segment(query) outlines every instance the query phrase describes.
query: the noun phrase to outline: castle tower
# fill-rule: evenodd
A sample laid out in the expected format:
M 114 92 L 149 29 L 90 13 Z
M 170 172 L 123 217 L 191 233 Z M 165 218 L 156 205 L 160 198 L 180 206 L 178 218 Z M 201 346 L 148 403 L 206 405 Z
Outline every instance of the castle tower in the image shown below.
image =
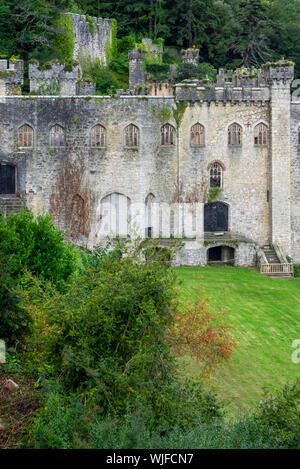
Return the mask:
M 270 131 L 271 137 L 271 213 L 272 243 L 277 244 L 284 250 L 285 254 L 290 254 L 291 250 L 291 179 L 290 175 L 291 169 L 291 103 L 290 88 L 294 75 L 294 65 L 290 62 L 281 61 L 277 66 L 270 65 L 266 70 L 266 78 L 270 86 L 270 117 L 271 127 Z
M 135 92 L 135 90 L 139 85 L 142 86 L 145 84 L 145 55 L 146 55 L 145 51 L 139 50 L 137 47 L 133 50 L 128 52 L 129 64 L 129 88 L 131 92 Z

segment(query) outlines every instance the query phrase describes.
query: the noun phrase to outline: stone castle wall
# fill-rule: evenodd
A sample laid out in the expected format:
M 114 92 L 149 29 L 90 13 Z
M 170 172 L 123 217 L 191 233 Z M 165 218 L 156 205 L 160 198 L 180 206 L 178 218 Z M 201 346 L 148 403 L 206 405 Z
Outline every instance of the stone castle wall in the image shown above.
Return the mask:
M 43 210 L 51 213 L 56 224 L 62 228 L 71 230 L 77 241 L 92 246 L 98 242 L 101 225 L 101 200 L 107 195 L 113 193 L 123 194 L 130 199 L 132 204 L 139 204 L 143 208 L 148 194 L 153 194 L 157 202 L 172 204 L 180 193 L 180 201 L 202 203 L 206 201 L 209 174 L 208 165 L 215 160 L 221 161 L 224 166 L 224 188 L 220 199 L 230 206 L 230 232 L 252 239 L 252 243 L 267 244 L 271 235 L 271 230 L 267 197 L 270 157 L 268 148 L 255 148 L 253 142 L 253 127 L 262 121 L 269 125 L 269 107 L 265 106 L 198 104 L 188 107 L 182 122 L 177 142 L 174 146 L 161 146 L 160 137 L 161 122 L 158 112 L 165 106 L 176 106 L 173 98 L 142 98 L 126 97 L 114 99 L 105 98 L 46 98 L 8 98 L 0 104 L 0 130 L 2 138 L 0 160 L 15 164 L 18 169 L 18 192 L 26 192 L 28 205 L 36 212 Z M 203 247 L 203 224 L 199 223 L 197 235 L 199 246 L 188 244 L 181 253 L 183 264 L 206 263 L 207 247 Z M 34 129 L 34 149 L 19 149 L 16 144 L 17 129 L 26 122 Z M 229 149 L 227 143 L 227 128 L 234 121 L 243 126 L 243 148 Z M 132 122 L 140 129 L 140 144 L 137 150 L 124 148 L 124 128 Z M 66 133 L 66 146 L 61 148 L 49 148 L 49 129 L 56 124 L 62 125 Z M 190 147 L 190 126 L 198 122 L 205 126 L 206 143 L 204 148 Z M 106 127 L 107 137 L 106 149 L 91 148 L 91 128 L 98 123 Z M 80 233 L 73 233 L 74 217 L 74 201 L 76 197 L 84 202 Z M 240 248 L 240 265 L 256 263 L 254 248 L 247 244 Z M 170 229 L 166 219 L 163 223 L 163 237 L 170 237 Z M 175 126 L 174 119 L 168 121 Z M 143 226 L 139 234 L 144 235 Z M 139 215 L 144 216 L 142 208 Z
M 176 261 L 189 265 L 206 263 L 208 246 L 205 242 L 203 215 L 204 206 L 208 199 L 210 167 L 216 161 L 223 167 L 222 190 L 218 200 L 229 206 L 229 238 L 226 245 L 236 248 L 237 265 L 254 265 L 256 261 L 256 246 L 276 243 L 296 262 L 300 262 L 300 215 L 299 211 L 300 187 L 299 141 L 300 111 L 299 102 L 290 103 L 291 68 L 282 71 L 279 66 L 274 77 L 266 73 L 251 87 L 249 83 L 241 84 L 239 100 L 226 92 L 236 89 L 235 84 L 218 79 L 218 86 L 210 86 L 201 93 L 197 84 L 177 85 L 175 97 L 145 96 L 86 97 L 74 96 L 17 97 L 3 96 L 0 101 L 0 162 L 13 164 L 17 170 L 17 193 L 26 195 L 28 205 L 37 213 L 42 210 L 52 213 L 54 222 L 63 229 L 69 229 L 71 240 L 91 247 L 110 234 L 102 232 L 105 222 L 103 200 L 113 199 L 125 214 L 131 212 L 130 221 L 123 218 L 122 225 L 129 223 L 131 232 L 143 237 L 150 223 L 146 219 L 146 200 L 154 200 L 151 228 L 153 237 L 169 238 L 173 236 L 186 239 L 186 245 Z M 33 148 L 18 148 L 18 129 L 25 124 L 33 129 Z M 92 129 L 97 123 L 104 127 L 107 140 L 102 148 L 92 148 Z M 66 145 L 56 148 L 50 146 L 50 129 L 57 125 L 64 130 Z M 193 146 L 190 139 L 191 127 L 201 123 L 205 132 L 205 145 Z M 228 146 L 228 130 L 231 124 L 238 124 L 242 130 L 242 145 Z M 131 123 L 138 129 L 139 141 L 134 149 L 125 146 L 125 130 Z M 266 145 L 256 146 L 254 140 L 255 127 L 263 123 L 269 131 L 269 140 Z M 174 145 L 161 145 L 161 127 L 167 123 L 174 128 Z M 193 217 L 193 210 L 198 211 L 196 225 L 188 232 L 185 217 Z M 176 115 L 180 107 L 184 110 L 179 121 Z M 171 224 L 170 206 L 173 211 Z
M 74 36 L 74 47 L 73 60 L 86 61 L 88 57 L 94 62 L 97 58 L 105 65 L 106 65 L 108 57 L 106 56 L 107 50 L 111 45 L 112 41 L 112 20 L 93 17 L 88 20 L 86 16 L 72 13 L 67 14 L 72 16 L 72 20 Z
M 291 246 L 292 257 L 298 262 L 300 261 L 300 149 L 298 132 L 300 127 L 300 101 L 296 102 L 293 102 L 291 106 L 291 140 L 292 144 L 291 161 Z

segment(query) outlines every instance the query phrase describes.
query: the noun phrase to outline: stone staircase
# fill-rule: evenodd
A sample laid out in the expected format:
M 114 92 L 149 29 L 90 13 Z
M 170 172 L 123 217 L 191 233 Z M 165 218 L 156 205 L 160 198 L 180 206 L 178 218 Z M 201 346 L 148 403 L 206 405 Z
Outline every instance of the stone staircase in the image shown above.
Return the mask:
M 0 213 L 4 214 L 6 216 L 13 213 L 18 214 L 21 210 L 24 204 L 24 201 L 18 196 L 14 195 L 10 196 L 11 195 L 7 195 L 3 196 L 0 196 Z
M 274 248 L 272 245 L 267 245 L 262 248 L 264 253 L 267 260 L 268 264 L 267 266 L 263 266 L 262 273 L 268 277 L 277 278 L 291 278 L 292 274 L 292 269 L 291 264 L 283 264 L 278 257 Z

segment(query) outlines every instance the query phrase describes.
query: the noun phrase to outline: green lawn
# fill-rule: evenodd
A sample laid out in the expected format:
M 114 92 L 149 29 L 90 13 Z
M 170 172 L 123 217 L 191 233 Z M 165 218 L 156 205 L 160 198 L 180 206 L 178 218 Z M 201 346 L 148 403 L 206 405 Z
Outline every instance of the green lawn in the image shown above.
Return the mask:
M 199 289 L 204 288 L 206 295 L 210 297 L 210 302 L 219 307 L 225 307 L 229 314 L 228 319 L 236 328 L 234 334 L 239 344 L 230 361 L 222 365 L 216 372 L 212 379 L 212 383 L 230 411 L 236 411 L 243 408 L 249 408 L 263 396 L 263 388 L 270 390 L 300 376 L 300 364 L 293 364 L 291 358 L 293 341 L 300 338 L 300 279 L 273 279 L 263 276 L 255 269 L 225 267 L 216 268 L 212 267 L 180 267 L 175 270 L 182 281 L 182 295 L 188 299 L 195 298 Z M 197 361 L 189 359 L 186 362 L 186 375 L 196 375 L 199 369 Z

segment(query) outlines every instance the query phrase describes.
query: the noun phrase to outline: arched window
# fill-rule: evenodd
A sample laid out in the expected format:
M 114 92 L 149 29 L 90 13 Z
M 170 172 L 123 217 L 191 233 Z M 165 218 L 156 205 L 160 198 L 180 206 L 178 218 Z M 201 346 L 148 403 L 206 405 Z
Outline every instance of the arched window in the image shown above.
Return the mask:
M 153 235 L 153 227 L 154 223 L 153 210 L 153 204 L 155 201 L 155 196 L 151 193 L 146 197 L 145 204 L 145 234 L 146 238 L 151 238 Z
M 106 145 L 106 130 L 103 126 L 98 124 L 92 128 L 91 141 L 91 146 L 94 147 L 105 147 Z
M 132 147 L 138 147 L 139 145 L 139 130 L 135 125 L 131 124 L 127 126 L 125 130 L 125 146 L 129 148 Z
M 222 166 L 218 163 L 213 163 L 210 168 L 210 187 L 222 187 L 223 171 Z
M 257 146 L 264 146 L 268 144 L 268 128 L 265 124 L 261 123 L 256 126 L 254 130 L 254 144 Z
M 57 147 L 64 146 L 65 144 L 65 132 L 62 126 L 61 126 L 57 124 L 50 129 L 50 146 L 53 147 Z
M 242 129 L 240 125 L 236 124 L 233 124 L 229 127 L 228 132 L 228 145 L 231 146 L 241 146 L 242 144 Z
M 33 146 L 33 128 L 26 124 L 19 128 L 18 137 L 18 146 L 21 147 L 28 148 Z
M 200 123 L 199 125 L 198 123 L 191 127 L 190 141 L 191 145 L 196 146 L 204 146 L 205 144 L 205 137 L 204 128 Z
M 174 145 L 175 143 L 175 131 L 174 127 L 169 124 L 165 124 L 161 129 L 161 145 Z

